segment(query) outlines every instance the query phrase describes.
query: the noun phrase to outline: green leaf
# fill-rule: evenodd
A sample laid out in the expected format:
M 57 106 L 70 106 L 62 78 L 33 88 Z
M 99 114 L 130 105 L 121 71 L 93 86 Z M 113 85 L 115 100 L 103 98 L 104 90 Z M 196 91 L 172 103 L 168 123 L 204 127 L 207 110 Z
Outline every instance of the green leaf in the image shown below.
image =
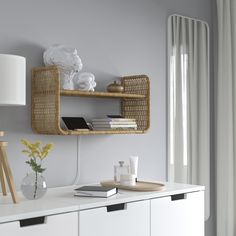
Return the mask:
M 33 159 L 29 159 L 31 160 L 25 162 L 28 164 L 29 164 L 33 171 L 36 172 L 41 173 L 45 171 L 46 169 L 47 168 L 43 168 L 42 169 L 41 164 L 37 164 L 37 162 Z

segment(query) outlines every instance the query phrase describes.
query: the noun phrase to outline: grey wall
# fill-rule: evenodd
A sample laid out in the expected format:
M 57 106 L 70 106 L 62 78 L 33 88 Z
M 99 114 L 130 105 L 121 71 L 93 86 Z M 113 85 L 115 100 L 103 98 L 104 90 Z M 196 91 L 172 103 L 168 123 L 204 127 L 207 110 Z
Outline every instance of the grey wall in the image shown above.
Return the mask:
M 166 174 L 166 27 L 167 18 L 170 14 L 177 13 L 197 18 L 207 21 L 211 26 L 211 0 L 99 0 L 44 0 L 38 1 L 34 0 L 8 1 L 1 0 L 0 15 L 0 53 L 18 54 L 27 57 L 27 106 L 14 108 L 0 107 L 0 129 L 8 131 L 5 139 L 9 141 L 9 158 L 18 188 L 27 170 L 24 157 L 21 153 L 22 148 L 18 141 L 22 138 L 27 138 L 31 140 L 41 140 L 45 142 L 53 142 L 55 146 L 54 150 L 45 163 L 47 169 L 45 173 L 49 186 L 59 186 L 72 184 L 76 174 L 77 155 L 80 154 L 80 183 L 93 182 L 112 177 L 114 164 L 120 159 L 127 160 L 130 155 L 139 155 L 140 159 L 139 178 L 146 179 L 166 180 Z M 146 135 L 115 135 L 72 137 L 46 136 L 33 134 L 30 125 L 30 92 L 30 68 L 42 65 L 42 54 L 46 47 L 55 43 L 65 44 L 77 48 L 84 65 L 83 71 L 89 71 L 95 74 L 99 89 L 104 89 L 107 84 L 119 76 L 146 73 L 151 79 L 151 129 Z M 95 101 L 91 99 L 71 98 L 62 98 L 62 114 L 71 115 L 82 115 L 86 117 L 91 117 L 95 114 L 99 115 L 118 112 L 118 102 L 105 100 Z M 212 219 L 207 225 L 207 235 L 214 235 Z

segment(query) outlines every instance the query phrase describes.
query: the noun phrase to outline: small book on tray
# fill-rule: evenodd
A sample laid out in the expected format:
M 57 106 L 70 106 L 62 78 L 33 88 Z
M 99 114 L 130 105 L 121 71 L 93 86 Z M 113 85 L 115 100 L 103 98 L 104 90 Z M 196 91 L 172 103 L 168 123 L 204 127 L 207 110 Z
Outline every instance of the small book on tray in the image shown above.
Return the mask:
M 87 185 L 89 186 L 83 186 L 76 189 L 75 190 L 75 196 L 93 197 L 102 197 L 106 198 L 111 196 L 117 194 L 118 190 L 117 188 L 111 187 L 93 186 Z

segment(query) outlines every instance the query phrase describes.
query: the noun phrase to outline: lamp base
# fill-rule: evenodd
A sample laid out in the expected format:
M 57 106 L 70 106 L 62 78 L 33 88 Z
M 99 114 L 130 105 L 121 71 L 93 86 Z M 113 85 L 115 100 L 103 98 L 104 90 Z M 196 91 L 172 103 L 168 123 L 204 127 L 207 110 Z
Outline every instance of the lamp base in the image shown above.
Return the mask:
M 19 202 L 13 177 L 10 167 L 7 157 L 6 148 L 8 144 L 8 142 L 2 141 L 0 141 L 0 180 L 2 188 L 2 191 L 3 195 L 7 195 L 6 181 L 7 181 L 9 188 L 9 189 L 11 193 L 12 199 L 14 203 L 18 203 Z M 4 132 L 2 131 L 0 131 L 0 136 L 4 136 Z

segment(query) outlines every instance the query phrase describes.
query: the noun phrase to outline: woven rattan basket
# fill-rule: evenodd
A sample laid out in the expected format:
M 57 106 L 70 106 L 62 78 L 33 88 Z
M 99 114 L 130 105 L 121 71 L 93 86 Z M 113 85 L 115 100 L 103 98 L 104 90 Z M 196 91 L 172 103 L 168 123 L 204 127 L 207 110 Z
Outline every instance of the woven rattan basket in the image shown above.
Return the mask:
M 58 68 L 54 66 L 49 67 L 35 68 L 32 71 L 32 128 L 35 133 L 44 134 L 56 134 L 60 135 L 81 134 L 118 134 L 143 133 L 147 131 L 150 125 L 150 90 L 149 79 L 146 75 L 128 76 L 122 78 L 121 80 L 124 87 L 124 93 L 93 92 L 86 92 L 75 90 L 60 90 L 60 74 Z M 126 118 L 135 118 L 138 126 L 137 130 L 122 130 L 100 131 L 71 131 L 62 129 L 60 125 L 60 96 L 77 96 L 101 98 L 117 98 L 121 100 L 121 114 Z

